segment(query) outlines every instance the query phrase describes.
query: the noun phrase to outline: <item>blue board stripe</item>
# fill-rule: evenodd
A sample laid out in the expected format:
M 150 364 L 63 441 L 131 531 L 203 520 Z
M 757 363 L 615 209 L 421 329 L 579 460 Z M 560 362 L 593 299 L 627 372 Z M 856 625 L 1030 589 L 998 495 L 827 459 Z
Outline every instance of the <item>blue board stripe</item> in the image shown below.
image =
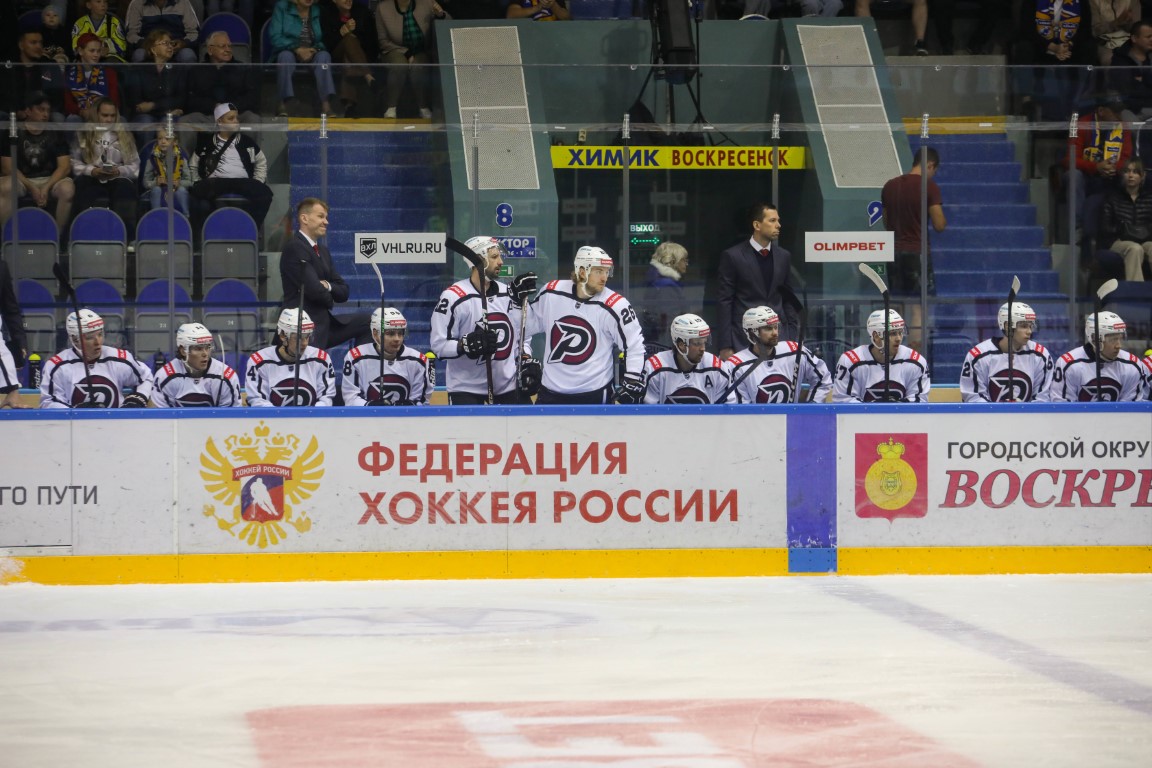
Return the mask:
M 836 414 L 832 412 L 816 413 L 808 412 L 803 414 L 790 413 L 787 420 L 787 514 L 790 570 L 794 572 L 835 572 L 836 565 Z M 791 550 L 815 550 L 804 553 Z

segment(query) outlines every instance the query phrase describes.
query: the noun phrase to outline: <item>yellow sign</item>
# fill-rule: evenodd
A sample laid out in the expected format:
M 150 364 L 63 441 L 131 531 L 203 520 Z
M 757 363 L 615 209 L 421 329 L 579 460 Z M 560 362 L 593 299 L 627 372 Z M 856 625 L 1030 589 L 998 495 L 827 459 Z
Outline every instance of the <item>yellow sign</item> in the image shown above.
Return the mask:
M 915 495 L 917 488 L 917 480 L 915 469 L 901 458 L 905 452 L 905 445 L 895 441 L 890 437 L 887 443 L 880 443 L 876 448 L 876 452 L 881 458 L 872 464 L 865 477 L 865 489 L 869 500 L 876 506 L 888 511 L 900 509 L 908 505 Z
M 807 147 L 743 147 L 731 146 L 709 147 L 641 147 L 628 147 L 629 170 L 772 170 L 778 152 L 780 170 L 805 169 L 807 162 Z M 617 146 L 552 146 L 551 151 L 553 169 L 622 169 L 624 161 L 624 148 Z
M 210 437 L 201 456 L 201 476 L 205 489 L 227 507 L 221 515 L 217 515 L 215 505 L 204 505 L 203 514 L 216 520 L 218 527 L 247 544 L 261 548 L 280 543 L 288 534 L 285 523 L 301 534 L 310 530 L 312 522 L 307 512 L 297 507 L 316 491 L 324 474 L 322 453 L 314 436 L 305 442 L 296 436 L 275 433 L 261 420 L 251 434 L 227 436 L 222 451 Z

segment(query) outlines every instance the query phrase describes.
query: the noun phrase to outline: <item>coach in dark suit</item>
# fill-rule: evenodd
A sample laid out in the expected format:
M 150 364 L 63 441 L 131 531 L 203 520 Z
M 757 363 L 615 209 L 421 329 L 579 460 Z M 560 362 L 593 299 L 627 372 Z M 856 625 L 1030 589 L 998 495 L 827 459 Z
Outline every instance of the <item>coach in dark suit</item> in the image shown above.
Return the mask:
M 777 243 L 781 227 L 779 215 L 775 206 L 758 203 L 750 207 L 748 217 L 752 231 L 750 239 L 725 250 L 720 256 L 717 300 L 719 306 L 715 342 L 720 358 L 725 359 L 735 351 L 747 346 L 742 325 L 743 314 L 747 309 L 757 306 L 770 306 L 781 318 L 780 340 L 795 340 L 798 333 L 799 316 L 795 306 L 795 294 L 790 283 L 791 267 L 791 254 Z
M 297 210 L 299 229 L 286 244 L 281 255 L 280 270 L 284 292 L 283 308 L 299 307 L 301 287 L 303 283 L 303 307 L 316 326 L 309 344 L 324 350 L 356 338 L 357 344 L 370 342 L 370 315 L 366 313 L 334 315 L 331 311 L 334 305 L 348 300 L 350 292 L 348 285 L 334 267 L 329 249 L 318 242 L 328 231 L 328 206 L 324 201 L 314 198 L 307 198 L 298 203 Z

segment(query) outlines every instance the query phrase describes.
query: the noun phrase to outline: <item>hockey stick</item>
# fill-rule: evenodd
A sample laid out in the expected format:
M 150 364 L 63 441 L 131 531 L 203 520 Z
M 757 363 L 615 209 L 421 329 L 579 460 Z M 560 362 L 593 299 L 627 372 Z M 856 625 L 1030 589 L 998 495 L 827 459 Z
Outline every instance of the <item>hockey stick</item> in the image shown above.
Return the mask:
M 1007 308 L 1008 322 L 1009 329 L 1005 331 L 1007 337 L 1006 342 L 1008 358 L 1008 373 L 1009 401 L 1015 401 L 1014 370 L 1014 347 L 1015 323 L 1013 319 L 1013 308 L 1020 285 L 1019 277 L 1014 275 L 1008 296 Z
M 861 263 L 858 266 L 860 272 L 872 282 L 882 294 L 884 306 L 884 332 L 883 336 L 884 352 L 884 374 L 885 378 L 884 389 L 884 402 L 890 402 L 890 360 L 891 356 L 889 346 L 890 294 L 888 287 L 876 271 L 869 264 Z
M 378 347 L 379 361 L 379 383 L 380 381 L 379 396 L 382 401 L 383 398 L 384 352 L 383 353 L 384 337 L 384 324 L 385 294 L 384 285 L 382 274 L 377 263 L 374 262 L 370 265 L 375 272 L 379 282 L 380 288 L 380 324 L 378 329 L 379 337 Z
M 487 290 L 488 284 L 486 276 L 486 259 L 483 259 L 466 246 L 459 242 L 462 250 L 454 248 L 478 271 L 480 285 L 479 290 L 483 317 L 482 326 L 486 331 L 488 328 L 488 313 Z M 494 401 L 494 390 L 492 364 L 491 355 L 485 357 L 485 363 L 487 383 L 487 404 L 492 405 Z M 458 242 L 446 237 L 446 242 L 451 248 L 453 242 Z
M 800 370 L 807 317 L 806 300 L 806 287 L 802 289 L 804 297 L 803 301 L 796 297 L 794 291 L 788 289 L 788 293 L 798 306 L 799 324 L 795 367 L 792 384 L 793 390 L 793 401 L 797 403 L 804 402 L 800 395 Z M 787 286 L 781 286 L 782 294 Z
M 525 396 L 521 388 L 523 360 L 524 359 L 523 348 L 523 344 L 526 332 L 527 300 L 525 300 L 521 307 L 521 314 L 519 331 L 519 335 L 514 348 L 517 355 L 516 364 L 516 381 L 518 404 L 524 404 Z
M 80 316 L 80 308 L 76 292 L 60 263 L 56 261 L 53 266 L 53 273 L 60 285 L 62 290 L 70 297 L 77 323 L 77 328 L 80 341 L 79 355 L 83 364 L 85 372 L 85 397 L 82 405 L 87 405 L 93 394 L 91 378 L 91 368 L 86 356 L 85 341 L 85 336 Z
M 758 366 L 763 360 L 757 356 L 757 357 L 747 361 L 744 361 L 738 365 L 736 370 L 747 365 L 747 370 L 744 371 L 739 378 L 733 381 L 722 393 L 718 401 L 720 403 L 726 402 L 728 398 Z
M 1115 290 L 1118 286 L 1118 280 L 1113 278 L 1101 285 L 1096 294 L 1097 295 L 1094 318 L 1094 345 L 1096 387 L 1093 397 L 1093 401 L 1099 401 L 1101 389 L 1102 367 L 1101 353 L 1102 341 L 1100 337 L 1099 316 L 1102 310 L 1105 297 Z
M 307 259 L 301 259 L 300 289 L 296 333 L 297 345 L 296 343 L 293 388 L 293 398 L 292 403 L 293 407 L 299 406 L 300 365 L 303 352 L 301 345 L 302 324 L 305 280 L 305 274 L 308 264 Z

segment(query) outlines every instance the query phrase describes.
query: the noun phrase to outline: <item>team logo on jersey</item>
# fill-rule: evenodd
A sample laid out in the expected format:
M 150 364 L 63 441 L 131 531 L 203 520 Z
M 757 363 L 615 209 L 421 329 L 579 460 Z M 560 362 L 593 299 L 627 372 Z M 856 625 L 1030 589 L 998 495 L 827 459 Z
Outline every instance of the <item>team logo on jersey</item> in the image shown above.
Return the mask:
M 497 350 L 493 359 L 498 360 L 507 360 L 511 354 L 513 347 L 513 326 L 509 317 L 503 313 L 493 311 L 488 314 L 488 327 L 497 334 Z M 483 364 L 482 359 L 478 363 Z
M 701 405 L 710 404 L 711 402 L 707 395 L 698 389 L 690 386 L 685 386 L 676 390 L 665 397 L 664 404 L 687 405 Z
M 370 402 L 374 402 L 382 400 L 395 404 L 411 399 L 408 382 L 404 377 L 393 374 L 386 374 L 382 377 L 378 377 L 369 384 L 366 400 Z
M 97 373 L 93 373 L 75 384 L 71 396 L 71 407 L 77 407 L 86 402 L 95 403 L 97 407 L 114 408 L 119 406 L 119 387 L 111 380 Z
M 359 252 L 364 258 L 371 259 L 376 255 L 378 244 L 376 239 L 372 238 L 361 238 L 359 241 Z
M 289 378 L 279 382 L 271 387 L 268 399 L 275 407 L 313 406 L 317 401 L 316 391 L 309 382 L 303 379 L 296 380 Z
M 293 528 L 300 535 L 310 530 L 312 522 L 301 505 L 315 493 L 324 474 L 322 453 L 314 436 L 309 439 L 275 433 L 261 420 L 250 434 L 231 435 L 223 440 L 222 448 L 210 437 L 200 457 L 201 473 L 205 490 L 225 506 L 218 515 L 216 505 L 204 504 L 203 514 L 216 520 L 218 527 L 246 544 L 264 549 L 285 540 Z
M 565 316 L 555 321 L 551 330 L 549 344 L 551 350 L 548 361 L 569 365 L 579 365 L 591 358 L 596 348 L 596 335 L 592 326 L 580 316 Z
M 1091 402 L 1095 401 L 1110 402 L 1119 402 L 1122 390 L 1122 383 L 1107 377 L 1097 379 L 1093 378 L 1083 383 L 1076 398 L 1080 402 Z
M 861 518 L 884 518 L 891 521 L 898 517 L 924 517 L 927 512 L 927 486 L 921 479 L 927 477 L 927 435 L 923 433 L 908 434 L 857 434 L 855 443 L 856 515 Z
M 180 407 L 212 407 L 216 405 L 211 394 L 202 391 L 198 392 L 188 392 L 181 395 L 174 399 Z
M 778 372 L 774 372 L 760 380 L 756 387 L 755 402 L 761 404 L 786 404 L 792 402 L 792 381 L 786 376 Z
M 887 397 L 886 394 L 886 381 L 880 380 L 865 389 L 863 398 L 863 402 L 898 402 L 903 400 L 906 393 L 904 386 L 900 382 L 888 380 L 887 385 Z
M 1009 371 L 1005 368 L 989 376 L 988 385 L 989 394 L 991 402 L 1030 402 L 1033 398 L 1033 382 L 1026 372 L 1015 368 L 1011 372 L 1011 378 L 1009 378 Z

